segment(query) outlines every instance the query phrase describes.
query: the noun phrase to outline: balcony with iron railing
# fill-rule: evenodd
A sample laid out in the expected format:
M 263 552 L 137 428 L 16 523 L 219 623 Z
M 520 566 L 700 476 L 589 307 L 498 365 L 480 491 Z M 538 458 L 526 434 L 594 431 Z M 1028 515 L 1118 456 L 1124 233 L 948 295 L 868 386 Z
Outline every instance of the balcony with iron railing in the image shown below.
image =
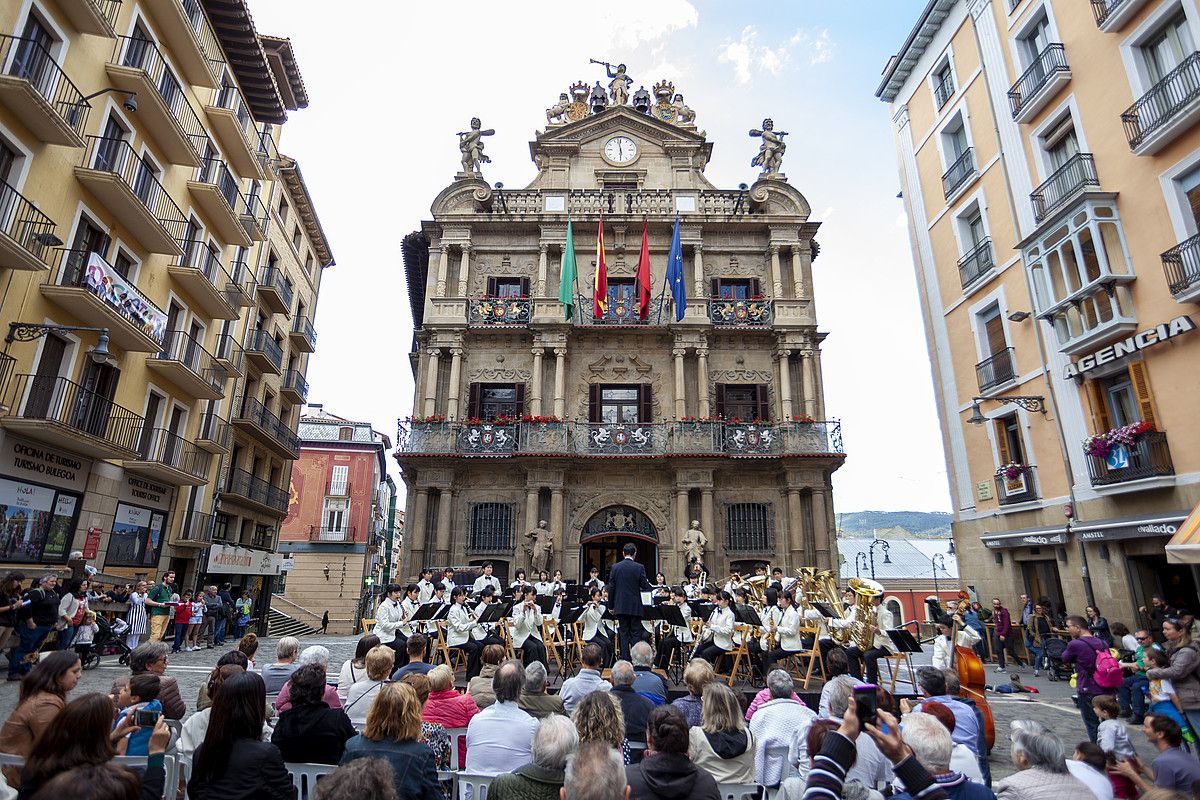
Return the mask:
M 259 329 L 251 332 L 244 349 L 247 362 L 254 366 L 262 373 L 278 375 L 282 373 L 282 348 L 278 341 L 266 329 Z
M 124 466 L 130 470 L 172 485 L 202 485 L 207 483 L 212 456 L 210 452 L 199 447 L 194 443 L 166 429 L 154 428 L 144 430 L 140 443 L 139 456 L 124 462 Z
M 1017 378 L 1014 347 L 1005 347 L 977 364 L 975 368 L 980 392 L 985 392 L 1013 381 Z
M 244 231 L 249 238 L 255 241 L 265 241 L 267 234 L 269 213 L 261 198 L 252 192 L 245 197 L 245 206 L 240 215 L 240 220 Z
M 215 400 L 224 397 L 227 374 L 214 357 L 194 336 L 183 330 L 167 331 L 162 351 L 148 358 L 147 366 L 172 383 L 184 394 L 193 398 Z
M 204 107 L 207 116 L 224 152 L 239 175 L 243 177 L 262 180 L 265 174 L 258 152 L 260 132 L 251 115 L 248 105 L 237 86 L 225 85 L 214 90 L 212 102 Z
M 532 300 L 527 297 L 505 296 L 487 296 L 467 299 L 468 325 L 480 327 L 524 327 L 530 323 L 532 311 Z
M 935 81 L 934 90 L 935 106 L 940 110 L 950 99 L 954 93 L 954 83 L 951 75 L 947 74 L 941 79 Z
M 711 297 L 708 301 L 708 316 L 714 327 L 729 328 L 770 328 L 773 318 L 773 304 L 770 298 L 759 297 L 739 298 Z
M 843 457 L 840 421 L 769 423 L 700 420 L 657 423 L 592 423 L 559 421 L 400 423 L 398 433 L 399 453 L 417 456 L 445 456 L 504 457 L 525 455 L 601 457 L 620 456 L 643 457 L 680 456 L 768 457 L 817 456 Z
M 144 160 L 125 139 L 88 136 L 83 158 L 75 171 L 76 177 L 119 223 L 129 231 L 148 252 L 159 254 L 178 256 L 183 252 L 179 243 L 184 237 L 187 219 L 159 181 L 157 168 Z
M 1179 302 L 1193 302 L 1200 298 L 1200 234 L 1189 238 L 1160 255 L 1168 288 L 1174 298 Z
M 235 320 L 239 315 L 233 279 L 221 264 L 218 254 L 210 250 L 207 242 L 196 240 L 182 240 L 184 254 L 168 267 L 169 273 L 203 310 L 212 319 Z
M 653 217 L 667 220 L 678 214 L 683 218 L 707 218 L 724 221 L 732 217 L 751 214 L 752 201 L 747 190 L 684 190 L 662 189 L 630 190 L 578 189 L 529 189 L 513 191 L 494 191 L 486 206 L 480 204 L 480 210 L 496 215 L 515 217 L 549 217 L 563 219 L 569 214 L 576 220 L 593 220 L 603 214 L 606 219 L 628 216 L 632 218 Z
M 316 335 L 311 316 L 297 316 L 289 333 L 289 337 L 294 349 L 301 352 L 310 353 L 315 352 Z
M 188 182 L 188 188 L 196 203 L 204 212 L 217 236 L 226 244 L 248 247 L 252 242 L 241 220 L 245 212 L 245 199 L 240 191 L 238 180 L 219 157 L 202 158 L 201 166 L 197 169 L 195 179 Z
M 244 374 L 245 352 L 243 348 L 232 333 L 226 332 L 218 334 L 213 353 L 214 357 L 230 377 L 240 377 Z
M 48 51 L 34 39 L 0 35 L 0 103 L 19 119 L 40 142 L 75 147 L 84 146 L 83 132 L 92 106 Z
M 262 509 L 268 513 L 286 514 L 289 503 L 287 491 L 255 476 L 243 469 L 235 468 L 230 471 L 222 493 L 237 503 Z
M 961 188 L 966 186 L 968 182 L 977 172 L 974 156 L 973 148 L 968 147 L 959 155 L 942 176 L 944 197 L 948 202 Z
M 8 183 L 0 181 L 0 265 L 13 269 L 40 271 L 49 269 L 52 245 L 56 240 L 54 232 L 56 226 L 52 220 Z
M 973 284 L 994 267 L 994 255 L 990 237 L 985 237 L 958 260 L 958 267 L 962 288 L 964 289 Z
M 1003 467 L 994 477 L 999 506 L 1013 505 L 1038 500 L 1038 495 L 1035 477 L 1035 467 L 1018 464 L 1011 476 Z
M 232 429 L 229 422 L 215 413 L 210 409 L 201 416 L 199 429 L 197 433 L 196 444 L 212 453 L 223 454 L 228 453 L 232 439 Z
M 1099 189 L 1099 182 L 1093 156 L 1089 153 L 1076 153 L 1065 162 L 1031 193 L 1030 198 L 1035 220 L 1039 224 L 1054 212 L 1065 205 L 1081 193 L 1090 189 Z
M 258 291 L 258 296 L 264 305 L 274 313 L 288 315 L 290 311 L 294 296 L 294 291 L 292 287 L 287 281 L 282 270 L 278 267 L 267 266 L 260 274 L 257 287 Z
M 248 397 L 244 399 L 232 421 L 234 426 L 247 431 L 282 458 L 289 459 L 297 459 L 299 452 L 299 437 L 293 429 L 256 399 Z
M 1148 155 L 1157 152 L 1185 130 L 1191 130 L 1200 116 L 1200 52 L 1193 52 L 1130 106 L 1121 116 L 1130 148 L 1137 155 Z
M 229 274 L 231 279 L 230 290 L 230 301 L 241 308 L 249 307 L 254 305 L 257 291 L 257 283 L 254 276 L 253 271 L 247 261 L 235 260 L 229 264 Z
M 178 534 L 176 538 L 176 543 L 197 546 L 205 546 L 212 543 L 215 524 L 215 516 L 198 510 L 191 510 L 182 513 Z
M 1008 92 L 1012 115 L 1015 121 L 1019 123 L 1027 122 L 1050 101 L 1060 88 L 1071 79 L 1071 72 L 1062 43 L 1050 43 L 1037 56 L 1017 80 Z
M 30 374 L 18 374 L 10 381 L 4 396 L 4 416 L 0 418 L 0 424 L 13 433 L 93 458 L 116 459 L 131 459 L 137 457 L 144 423 L 143 417 L 115 403 L 111 399 L 62 377 L 49 377 Z
M 356 526 L 348 525 L 338 527 L 310 526 L 309 533 L 309 540 L 313 542 L 356 542 Z
M 289 369 L 284 374 L 280 389 L 281 396 L 295 404 L 304 404 L 308 398 L 309 386 L 303 374 L 298 369 Z
M 106 66 L 108 77 L 113 86 L 126 92 L 136 93 L 139 101 L 136 117 L 139 126 L 147 130 L 162 154 L 171 163 L 197 168 L 207 147 L 208 137 L 203 125 L 187 99 L 183 88 L 169 68 L 165 57 L 153 41 L 131 36 L 118 36 L 110 60 Z
M 1090 0 L 1096 24 L 1099 29 L 1104 32 L 1113 32 L 1118 30 L 1135 15 L 1138 10 L 1145 5 L 1148 0 Z
M 15 357 L 11 356 L 6 353 L 0 353 L 0 398 L 4 397 L 7 389 L 10 378 L 15 374 L 17 361 Z
M 186 79 L 193 85 L 215 89 L 219 84 L 224 65 L 223 51 L 215 32 L 208 20 L 199 0 L 141 0 L 154 16 L 159 34 Z
M 141 292 L 133 281 L 120 273 L 97 253 L 74 249 L 61 249 L 57 251 L 59 264 L 50 281 L 41 286 L 41 294 L 70 313 L 84 325 L 108 328 L 112 341 L 127 350 L 157 354 L 162 348 L 166 331 L 167 314 Z
M 74 2 L 63 2 L 60 7 L 63 14 L 81 34 L 88 34 L 110 38 L 115 35 L 114 30 L 118 13 L 123 0 L 78 0 Z
M 1158 430 L 1143 433 L 1133 445 L 1116 445 L 1107 458 L 1100 458 L 1094 455 L 1086 454 L 1092 487 L 1101 487 L 1173 476 L 1175 472 L 1166 433 Z

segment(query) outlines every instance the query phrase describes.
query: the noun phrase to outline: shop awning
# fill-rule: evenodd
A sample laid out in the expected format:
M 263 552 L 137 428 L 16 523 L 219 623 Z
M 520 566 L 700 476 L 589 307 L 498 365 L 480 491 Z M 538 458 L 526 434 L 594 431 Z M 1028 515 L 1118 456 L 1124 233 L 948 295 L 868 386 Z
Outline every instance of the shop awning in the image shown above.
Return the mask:
M 1071 528 L 1076 537 L 1083 541 L 1110 541 L 1171 536 L 1175 534 L 1187 515 L 1186 510 L 1172 513 L 1152 514 L 1143 516 L 1076 522 Z
M 1067 534 L 1064 527 L 1030 529 L 996 534 L 985 534 L 979 538 L 987 549 L 1008 549 L 1066 544 L 1067 540 Z
M 1166 546 L 1166 555 L 1169 562 L 1189 564 L 1200 564 L 1200 502 L 1178 526 L 1176 531 Z

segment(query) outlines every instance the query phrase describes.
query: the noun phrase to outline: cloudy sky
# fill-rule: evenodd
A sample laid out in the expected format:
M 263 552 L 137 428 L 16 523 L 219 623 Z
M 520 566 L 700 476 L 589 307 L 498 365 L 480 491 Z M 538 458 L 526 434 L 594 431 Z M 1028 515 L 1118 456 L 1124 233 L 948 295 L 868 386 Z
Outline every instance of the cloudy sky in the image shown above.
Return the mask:
M 783 170 L 809 200 L 819 221 L 821 254 L 814 267 L 820 330 L 830 333 L 823 350 L 827 413 L 843 420 L 848 461 L 835 476 L 837 510 L 949 510 L 948 490 L 907 234 L 904 228 L 895 157 L 886 106 L 872 96 L 883 66 L 912 28 L 924 0 L 794 0 L 784 3 L 743 3 L 670 0 L 597 4 L 558 0 L 413 3 L 355 0 L 339 14 L 317 0 L 253 0 L 250 4 L 259 32 L 292 38 L 312 105 L 291 114 L 281 150 L 299 159 L 338 262 L 325 276 L 316 318 L 320 346 L 309 370 L 311 400 L 340 415 L 367 421 L 394 437 L 396 419 L 411 413 L 413 384 L 407 358 L 412 334 L 400 257 L 400 240 L 428 217 L 431 199 L 452 180 L 459 161 L 455 135 L 475 114 L 498 133 L 488 140 L 488 180 L 522 187 L 535 175 L 527 147 L 550 104 L 576 79 L 592 83 L 604 75 L 588 58 L 627 63 L 636 88 L 669 77 L 697 113 L 697 123 L 715 144 L 706 174 L 718 187 L 753 181 L 756 144 L 745 132 L 769 115 L 790 135 Z

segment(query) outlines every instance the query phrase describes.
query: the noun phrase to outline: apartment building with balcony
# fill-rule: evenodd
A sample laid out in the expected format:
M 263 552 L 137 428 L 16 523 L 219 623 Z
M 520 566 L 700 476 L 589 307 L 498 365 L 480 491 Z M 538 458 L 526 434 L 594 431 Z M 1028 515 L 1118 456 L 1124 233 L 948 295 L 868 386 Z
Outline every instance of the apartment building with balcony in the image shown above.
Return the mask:
M 170 567 L 189 588 L 202 579 L 229 580 L 262 597 L 278 567 L 273 548 L 285 501 L 307 359 L 316 341 L 311 321 L 322 268 L 333 262 L 296 161 L 278 153 L 278 139 L 288 113 L 309 103 L 289 41 L 257 35 L 245 3 L 210 0 L 33 0 L 0 9 L 0 265 L 6 290 L 0 301 L 0 326 L 9 333 L 0 362 L 0 446 L 12 455 L 0 469 L 3 527 L 0 566 L 56 566 L 78 548 L 107 576 L 148 576 Z M 282 310 L 257 288 L 269 265 L 294 283 L 296 300 Z M 252 361 L 259 330 L 269 331 L 278 364 L 267 368 Z
M 1078 614 L 1088 602 L 1099 602 L 1109 619 L 1137 620 L 1137 609 L 1158 592 L 1177 605 L 1193 606 L 1200 578 L 1195 565 L 1167 562 L 1171 539 L 1200 498 L 1200 431 L 1196 428 L 1195 365 L 1200 362 L 1200 336 L 1195 334 L 1200 286 L 1200 14 L 1193 0 L 930 0 L 899 52 L 888 61 L 877 93 L 891 112 L 955 514 L 954 533 L 961 574 L 983 595 L 1049 597 L 1056 607 Z
M 734 189 L 718 189 L 703 174 L 713 151 L 703 132 L 665 107 L 653 115 L 622 105 L 591 113 L 580 102 L 564 121 L 549 123 L 529 146 L 538 171 L 526 188 L 511 190 L 463 172 L 433 200 L 432 218 L 403 240 L 403 259 L 415 332 L 410 360 L 416 382 L 413 417 L 400 422 L 397 453 L 408 495 L 401 577 L 414 577 L 422 566 L 469 566 L 492 560 L 501 576 L 530 565 L 526 534 L 544 520 L 554 539 L 551 565 L 570 579 L 585 579 L 592 564 L 605 571 L 633 541 L 648 570 L 678 581 L 686 566 L 680 538 L 695 519 L 709 540 L 704 560 L 711 575 L 725 574 L 731 565 L 771 562 L 787 567 L 832 565 L 833 509 L 830 476 L 844 461 L 839 423 L 826 417 L 812 268 L 818 249 L 808 200 L 780 174 Z M 641 317 L 634 292 L 643 225 L 647 225 L 654 286 L 662 286 L 675 218 L 679 217 L 688 298 L 680 320 L 670 305 Z M 607 309 L 594 314 L 590 287 L 600 218 L 604 225 L 608 282 Z M 576 305 L 569 319 L 559 298 L 569 219 L 579 268 Z
M 369 423 L 351 421 L 326 411 L 320 404 L 308 405 L 299 421 L 300 452 L 292 470 L 288 513 L 281 526 L 279 547 L 291 566 L 280 578 L 273 604 L 278 611 L 311 626 L 319 628 L 323 613 L 329 612 L 331 633 L 346 634 L 356 632 L 363 598 L 372 596 L 382 577 L 385 555 L 390 553 L 388 515 L 394 506 L 395 488 L 386 471 L 386 457 L 392 446 L 388 436 L 374 431 Z

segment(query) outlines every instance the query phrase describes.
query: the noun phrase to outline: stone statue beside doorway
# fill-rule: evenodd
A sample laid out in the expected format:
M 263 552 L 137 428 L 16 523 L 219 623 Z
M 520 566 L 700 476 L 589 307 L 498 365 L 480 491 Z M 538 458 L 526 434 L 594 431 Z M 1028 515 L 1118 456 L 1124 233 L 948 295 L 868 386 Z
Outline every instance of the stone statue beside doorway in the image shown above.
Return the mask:
M 685 554 L 687 566 L 693 563 L 703 563 L 704 551 L 707 544 L 707 537 L 700 528 L 699 520 L 692 520 L 690 528 L 682 534 L 680 541 Z
M 546 520 L 541 520 L 536 528 L 531 530 L 526 533 L 527 542 L 524 547 L 532 572 L 538 573 L 549 569 L 554 547 L 554 533 L 548 529 Z

